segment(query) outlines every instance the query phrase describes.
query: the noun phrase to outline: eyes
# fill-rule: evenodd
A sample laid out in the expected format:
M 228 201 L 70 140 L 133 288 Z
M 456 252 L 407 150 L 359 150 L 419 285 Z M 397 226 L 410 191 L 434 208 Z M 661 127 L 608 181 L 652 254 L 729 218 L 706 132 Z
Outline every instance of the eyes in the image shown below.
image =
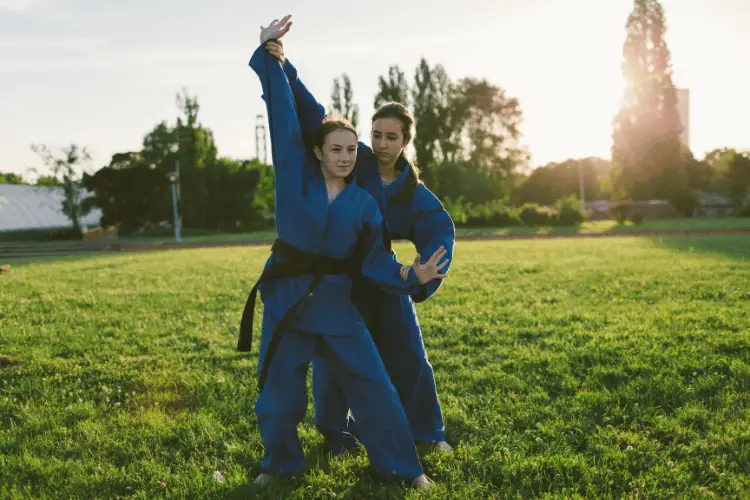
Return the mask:
M 387 133 L 385 137 L 387 140 L 391 141 L 395 141 L 399 139 L 398 135 L 394 133 Z M 372 134 L 373 138 L 378 139 L 382 138 L 382 134 L 379 132 L 373 132 Z
M 333 146 L 328 150 L 332 153 L 341 153 L 344 149 L 340 146 Z M 355 146 L 348 146 L 345 150 L 349 153 L 356 153 L 357 151 L 357 147 Z

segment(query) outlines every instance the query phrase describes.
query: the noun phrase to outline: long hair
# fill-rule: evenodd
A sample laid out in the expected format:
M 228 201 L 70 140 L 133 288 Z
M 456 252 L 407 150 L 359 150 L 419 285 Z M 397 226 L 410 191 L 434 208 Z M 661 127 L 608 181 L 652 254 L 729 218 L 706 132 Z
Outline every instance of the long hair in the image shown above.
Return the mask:
M 381 118 L 393 118 L 399 120 L 402 126 L 402 134 L 404 138 L 405 144 L 402 154 L 403 158 L 406 159 L 406 152 L 409 144 L 410 144 L 414 134 L 415 121 L 408 108 L 401 103 L 397 102 L 387 102 L 381 106 L 374 114 L 372 118 L 372 123 Z M 414 162 L 409 162 L 418 182 L 422 182 L 419 179 L 420 169 Z

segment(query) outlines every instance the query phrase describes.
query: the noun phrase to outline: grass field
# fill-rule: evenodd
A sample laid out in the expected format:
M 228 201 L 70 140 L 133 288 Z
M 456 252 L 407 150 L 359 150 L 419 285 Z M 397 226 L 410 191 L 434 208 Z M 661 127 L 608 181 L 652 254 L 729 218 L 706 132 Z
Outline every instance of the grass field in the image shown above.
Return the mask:
M 252 408 L 255 400 L 255 357 L 235 352 L 235 337 L 243 302 L 268 253 L 265 247 L 188 250 L 18 262 L 0 284 L 0 498 L 463 498 L 742 498 L 750 490 L 750 236 L 638 238 L 481 242 L 460 242 L 451 274 L 435 299 L 417 306 L 447 421 L 448 440 L 457 447 L 450 456 L 422 448 L 423 464 L 439 487 L 425 494 L 375 483 L 369 475 L 364 451 L 329 462 L 312 423 L 312 407 L 301 429 L 310 469 L 303 477 L 264 489 L 250 484 L 262 451 Z M 413 255 L 409 247 L 398 245 L 402 261 Z
M 707 231 L 734 230 L 739 229 L 750 230 L 750 218 L 695 219 L 690 218 L 667 220 L 647 220 L 638 226 L 630 222 L 621 225 L 612 220 L 586 222 L 578 226 L 538 227 L 480 228 L 457 228 L 457 236 L 462 237 L 469 237 L 503 235 L 564 234 L 617 233 L 639 231 L 683 231 L 696 230 Z M 246 233 L 223 233 L 192 235 L 183 236 L 181 240 L 186 243 L 240 243 L 264 241 L 273 241 L 276 235 L 274 230 Z M 174 241 L 174 237 L 170 236 L 143 238 L 123 238 L 123 241 L 133 240 L 170 243 Z

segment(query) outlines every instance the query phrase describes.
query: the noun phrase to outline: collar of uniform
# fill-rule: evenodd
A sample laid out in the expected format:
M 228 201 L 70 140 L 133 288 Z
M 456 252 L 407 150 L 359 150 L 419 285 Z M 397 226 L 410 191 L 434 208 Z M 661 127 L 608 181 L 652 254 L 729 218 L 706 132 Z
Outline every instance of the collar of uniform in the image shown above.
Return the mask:
M 411 172 L 411 166 L 407 160 L 402 155 L 398 160 L 395 167 L 400 173 L 394 181 L 385 187 L 384 185 L 386 197 L 388 199 L 398 193 L 404 186 Z

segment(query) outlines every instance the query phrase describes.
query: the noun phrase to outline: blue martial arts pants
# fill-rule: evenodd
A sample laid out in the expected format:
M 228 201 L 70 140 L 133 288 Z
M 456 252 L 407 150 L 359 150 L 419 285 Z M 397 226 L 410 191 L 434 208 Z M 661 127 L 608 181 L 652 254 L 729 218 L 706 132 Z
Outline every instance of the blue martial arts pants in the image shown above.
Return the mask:
M 270 364 L 265 386 L 257 399 L 255 407 L 260 432 L 265 451 L 262 466 L 262 471 L 282 475 L 292 475 L 304 470 L 304 454 L 299 440 L 297 427 L 304 417 L 308 402 L 306 387 L 306 376 L 310 362 L 315 358 L 324 359 L 331 375 L 338 383 L 351 407 L 358 417 L 358 438 L 366 448 L 372 467 L 377 475 L 384 479 L 401 479 L 411 481 L 423 473 L 412 438 L 408 422 L 398 396 L 381 361 L 370 334 L 361 325 L 350 336 L 330 336 L 284 330 L 274 358 Z M 264 335 L 261 340 L 261 358 L 265 355 L 270 340 Z
M 365 295 L 353 296 L 354 303 L 365 321 L 393 384 L 396 388 L 410 425 L 413 440 L 417 442 L 439 442 L 445 440 L 445 426 L 437 393 L 433 370 L 427 357 L 415 309 L 411 298 L 375 290 Z M 348 399 L 344 389 L 338 384 L 333 367 L 326 359 L 316 358 L 313 363 L 313 390 L 315 402 L 315 425 L 327 440 L 332 452 L 336 454 L 356 445 L 353 436 L 361 439 L 362 420 L 356 409 Z M 354 418 L 347 415 L 350 408 Z

